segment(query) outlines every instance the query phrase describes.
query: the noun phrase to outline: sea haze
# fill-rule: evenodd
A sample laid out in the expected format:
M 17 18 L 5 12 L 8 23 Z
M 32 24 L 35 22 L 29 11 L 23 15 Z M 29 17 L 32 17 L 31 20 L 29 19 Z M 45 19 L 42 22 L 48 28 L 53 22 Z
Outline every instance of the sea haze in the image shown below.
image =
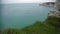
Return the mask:
M 43 6 L 36 3 L 22 3 L 18 4 L 3 4 L 2 7 L 2 15 L 1 13 L 2 17 L 2 22 L 3 28 L 24 28 L 25 27 L 33 24 L 37 21 L 43 21 L 47 18 L 48 12 L 48 11 L 52 9 L 53 8 Z

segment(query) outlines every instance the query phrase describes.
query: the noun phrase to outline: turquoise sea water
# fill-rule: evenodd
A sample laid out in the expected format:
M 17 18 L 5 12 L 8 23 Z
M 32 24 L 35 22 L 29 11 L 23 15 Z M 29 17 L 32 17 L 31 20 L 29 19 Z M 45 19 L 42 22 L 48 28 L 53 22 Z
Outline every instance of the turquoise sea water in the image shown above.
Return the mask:
M 47 18 L 48 12 L 48 11 L 52 9 L 53 8 L 43 6 L 35 3 L 24 3 L 26 4 L 22 3 L 24 4 L 6 4 L 2 5 L 2 14 L 1 12 L 2 18 L 2 24 L 3 28 L 21 28 L 34 24 L 34 22 L 39 21 L 43 21 Z

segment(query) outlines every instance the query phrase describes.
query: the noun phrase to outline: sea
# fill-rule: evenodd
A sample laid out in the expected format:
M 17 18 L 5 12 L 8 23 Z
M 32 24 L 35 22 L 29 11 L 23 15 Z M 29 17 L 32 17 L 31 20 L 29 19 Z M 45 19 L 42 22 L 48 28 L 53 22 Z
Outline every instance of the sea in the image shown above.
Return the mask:
M 27 26 L 33 25 L 36 21 L 41 21 L 42 23 L 45 19 L 46 21 L 47 15 L 48 17 L 48 12 L 54 8 L 50 7 L 43 6 L 38 3 L 16 3 L 14 4 L 2 4 L 1 7 L 2 7 L 1 10 L 1 24 L 0 22 L 1 25 L 0 26 L 4 29 L 10 28 L 14 28 L 18 29 L 23 28 Z

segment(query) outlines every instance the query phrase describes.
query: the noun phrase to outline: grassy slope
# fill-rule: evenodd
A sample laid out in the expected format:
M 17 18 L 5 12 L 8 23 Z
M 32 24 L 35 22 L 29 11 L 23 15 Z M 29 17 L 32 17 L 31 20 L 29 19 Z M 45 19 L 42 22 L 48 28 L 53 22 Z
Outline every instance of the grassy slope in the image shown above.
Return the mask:
M 23 29 L 21 31 L 25 33 L 23 34 L 27 33 L 25 34 L 56 34 L 56 28 L 55 30 L 56 26 L 57 21 L 58 23 L 58 18 L 54 17 L 49 17 L 43 22 L 37 21 L 36 23 Z
M 55 17 L 49 17 L 45 20 L 47 21 L 42 22 L 38 21 L 34 24 L 30 26 L 28 26 L 22 29 L 8 29 L 4 31 L 4 34 L 56 34 L 55 25 L 57 21 L 57 18 Z

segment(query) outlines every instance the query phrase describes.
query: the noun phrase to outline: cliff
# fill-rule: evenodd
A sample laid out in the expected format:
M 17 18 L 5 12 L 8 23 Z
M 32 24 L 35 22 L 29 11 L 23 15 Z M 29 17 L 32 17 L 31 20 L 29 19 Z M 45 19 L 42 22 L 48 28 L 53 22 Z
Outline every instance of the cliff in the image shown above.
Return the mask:
M 56 3 L 54 2 L 44 2 L 46 3 L 42 3 L 41 5 L 50 7 L 54 7 Z

